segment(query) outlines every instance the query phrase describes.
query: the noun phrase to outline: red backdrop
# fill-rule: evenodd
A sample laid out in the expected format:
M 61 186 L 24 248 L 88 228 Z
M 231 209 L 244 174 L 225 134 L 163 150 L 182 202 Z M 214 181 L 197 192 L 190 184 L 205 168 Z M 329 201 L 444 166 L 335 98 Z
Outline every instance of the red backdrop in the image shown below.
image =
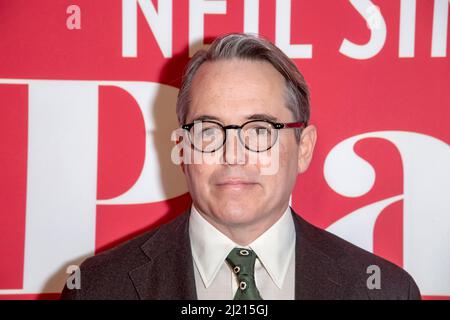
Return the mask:
M 424 296 L 429 298 L 450 297 L 450 111 L 448 43 L 448 0 L 310 1 L 306 0 L 152 1 L 148 0 L 100 1 L 8 1 L 0 1 L 0 221 L 0 298 L 56 298 L 64 283 L 66 267 L 174 217 L 189 207 L 190 201 L 181 171 L 169 161 L 170 133 L 176 127 L 174 103 L 182 72 L 191 52 L 214 37 L 225 33 L 248 31 L 259 33 L 274 42 L 292 58 L 306 78 L 311 90 L 311 122 L 318 127 L 318 140 L 311 168 L 299 177 L 292 196 L 292 205 L 304 218 L 404 267 L 416 280 Z

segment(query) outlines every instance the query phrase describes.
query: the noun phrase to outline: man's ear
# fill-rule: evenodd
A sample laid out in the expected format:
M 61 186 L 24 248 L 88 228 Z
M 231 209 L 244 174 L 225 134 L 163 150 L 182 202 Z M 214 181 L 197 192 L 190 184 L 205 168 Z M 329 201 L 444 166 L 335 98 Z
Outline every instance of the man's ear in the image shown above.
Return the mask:
M 317 130 L 314 125 L 310 125 L 302 130 L 302 132 L 299 144 L 298 165 L 298 173 L 301 174 L 307 170 L 312 159 L 313 153 L 317 138 Z

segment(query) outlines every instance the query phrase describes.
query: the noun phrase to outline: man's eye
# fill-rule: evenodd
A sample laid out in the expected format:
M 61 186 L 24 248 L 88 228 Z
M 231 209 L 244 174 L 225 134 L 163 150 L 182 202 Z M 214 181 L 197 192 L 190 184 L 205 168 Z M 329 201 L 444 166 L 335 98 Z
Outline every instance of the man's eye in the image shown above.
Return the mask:
M 215 135 L 216 134 L 216 130 L 209 128 L 205 129 L 203 129 L 202 132 L 202 136 L 205 137 L 210 137 Z
M 253 130 L 255 134 L 260 135 L 268 134 L 268 129 L 263 127 L 256 127 L 258 128 L 254 128 Z

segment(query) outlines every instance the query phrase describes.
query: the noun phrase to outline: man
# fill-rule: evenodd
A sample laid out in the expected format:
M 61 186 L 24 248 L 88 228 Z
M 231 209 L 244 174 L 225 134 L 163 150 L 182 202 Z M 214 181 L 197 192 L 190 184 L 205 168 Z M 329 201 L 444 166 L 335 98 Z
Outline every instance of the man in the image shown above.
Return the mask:
M 177 113 L 183 135 L 178 142 L 184 145 L 182 167 L 193 202 L 190 209 L 171 222 L 113 249 L 86 260 L 81 266 L 81 290 L 64 288 L 62 298 L 74 299 L 420 299 L 420 293 L 413 279 L 400 268 L 337 237 L 308 223 L 296 214 L 288 204 L 298 175 L 306 171 L 312 158 L 317 135 L 316 128 L 308 123 L 310 117 L 308 88 L 303 77 L 289 58 L 270 42 L 252 35 L 231 34 L 216 39 L 207 51 L 200 51 L 191 60 L 185 72 L 177 103 Z M 376 268 L 380 283 L 372 283 L 367 269 Z M 187 154 L 202 161 L 193 161 Z M 267 171 L 268 162 L 273 170 Z

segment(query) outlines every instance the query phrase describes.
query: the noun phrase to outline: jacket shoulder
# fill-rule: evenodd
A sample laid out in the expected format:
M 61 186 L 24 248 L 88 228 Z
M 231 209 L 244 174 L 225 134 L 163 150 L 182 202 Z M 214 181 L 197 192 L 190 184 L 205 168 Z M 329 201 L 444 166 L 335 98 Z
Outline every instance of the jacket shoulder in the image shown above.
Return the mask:
M 185 214 L 181 215 L 167 223 L 145 232 L 125 242 L 110 249 L 97 254 L 84 260 L 79 267 L 81 279 L 81 289 L 68 289 L 66 284 L 61 295 L 61 299 L 138 299 L 138 296 L 130 277 L 129 272 L 150 261 L 149 258 L 142 249 L 145 244 L 154 239 L 157 234 L 166 232 L 182 222 L 186 219 Z M 164 247 L 164 242 L 151 244 L 154 246 Z
M 313 225 L 296 214 L 299 225 L 299 231 L 302 237 L 312 244 L 314 248 L 329 258 L 332 263 L 333 267 L 337 269 L 341 279 L 344 291 L 344 298 L 353 299 L 420 299 L 420 292 L 413 278 L 404 269 L 385 259 L 363 249 L 325 230 L 319 228 Z

